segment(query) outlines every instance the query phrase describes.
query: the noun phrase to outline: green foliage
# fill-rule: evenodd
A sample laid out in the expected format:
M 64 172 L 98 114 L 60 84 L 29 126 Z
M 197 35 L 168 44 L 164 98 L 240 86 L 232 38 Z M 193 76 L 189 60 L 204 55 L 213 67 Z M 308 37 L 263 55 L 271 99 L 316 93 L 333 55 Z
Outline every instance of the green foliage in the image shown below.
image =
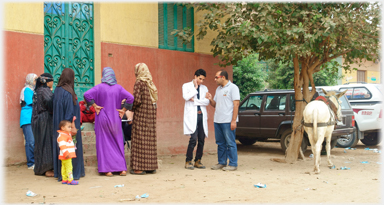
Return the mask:
M 266 79 L 269 85 L 268 88 L 273 89 L 293 89 L 294 77 L 294 71 L 292 62 L 286 63 L 276 63 L 273 61 L 268 61 L 268 65 L 269 69 L 268 76 Z M 338 69 L 342 66 L 338 62 L 334 60 L 326 64 L 324 69 L 322 69 L 318 72 L 314 73 L 313 78 L 314 78 L 314 82 L 316 86 L 328 86 L 337 85 L 337 81 L 343 77 L 338 73 Z
M 295 55 L 299 58 L 300 64 L 307 60 L 315 66 L 327 63 L 333 58 L 343 55 L 345 69 L 348 69 L 348 65 L 354 63 L 360 63 L 360 59 L 375 60 L 379 58 L 379 44 L 380 2 L 358 2 L 350 3 L 344 2 L 330 3 L 326 2 L 322 3 L 240 3 L 231 2 L 229 3 L 193 3 L 196 12 L 203 12 L 203 19 L 196 23 L 198 28 L 194 34 L 197 40 L 203 39 L 209 29 L 219 33 L 211 42 L 213 55 L 219 57 L 222 66 L 234 65 L 245 56 L 258 52 L 260 60 L 275 59 L 284 63 L 291 61 Z M 179 31 L 180 35 L 190 35 L 186 32 Z M 183 37 L 186 41 L 188 36 Z
M 248 94 L 257 91 L 262 90 L 265 86 L 265 80 L 267 76 L 266 71 L 266 63 L 260 62 L 258 59 L 258 54 L 252 54 L 247 57 L 243 58 L 242 60 L 238 61 L 236 66 L 233 66 L 233 81 L 239 88 L 240 92 L 241 100 Z

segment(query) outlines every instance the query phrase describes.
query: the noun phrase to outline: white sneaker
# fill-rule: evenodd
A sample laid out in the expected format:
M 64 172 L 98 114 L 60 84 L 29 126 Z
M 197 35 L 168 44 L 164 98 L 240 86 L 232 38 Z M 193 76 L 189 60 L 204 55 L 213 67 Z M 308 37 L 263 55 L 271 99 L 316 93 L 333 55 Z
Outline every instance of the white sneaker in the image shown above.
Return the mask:
M 33 164 L 32 166 L 28 167 L 28 169 L 34 169 L 35 165 Z

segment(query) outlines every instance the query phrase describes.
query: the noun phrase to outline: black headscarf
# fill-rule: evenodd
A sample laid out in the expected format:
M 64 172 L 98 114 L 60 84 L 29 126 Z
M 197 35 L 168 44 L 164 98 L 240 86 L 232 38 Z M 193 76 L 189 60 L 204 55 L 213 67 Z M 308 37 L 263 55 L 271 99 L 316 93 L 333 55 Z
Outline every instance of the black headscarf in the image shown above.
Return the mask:
M 62 72 L 62 73 L 59 79 L 58 83 L 56 87 L 62 87 L 62 88 L 70 93 L 71 93 L 73 100 L 74 105 L 76 105 L 77 95 L 75 94 L 74 87 L 74 82 L 75 74 L 73 70 L 69 68 L 65 68 Z
M 38 77 L 36 81 L 36 85 L 35 90 L 36 90 L 40 87 L 47 87 L 47 83 L 53 81 L 53 76 L 50 74 L 48 73 L 44 73 Z

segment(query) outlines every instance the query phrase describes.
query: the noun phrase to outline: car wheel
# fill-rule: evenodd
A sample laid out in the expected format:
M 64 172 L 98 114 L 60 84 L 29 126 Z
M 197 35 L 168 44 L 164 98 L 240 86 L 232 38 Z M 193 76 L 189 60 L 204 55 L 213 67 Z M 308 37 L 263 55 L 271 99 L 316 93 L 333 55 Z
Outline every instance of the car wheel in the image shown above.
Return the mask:
M 238 140 L 241 144 L 246 145 L 253 145 L 257 140 L 258 139 L 243 137 L 237 137 Z
M 353 133 L 349 135 L 345 135 L 341 137 L 340 137 L 336 140 L 337 144 L 336 143 L 337 147 L 345 148 L 349 147 L 353 147 L 356 146 L 356 145 L 359 140 L 357 137 L 356 132 Z
M 288 130 L 284 131 L 281 137 L 280 142 L 282 150 L 285 152 L 288 147 L 290 140 L 292 131 L 291 130 Z M 304 135 L 303 138 L 301 148 L 303 152 L 305 152 L 307 148 L 308 144 L 308 141 L 306 137 Z
M 367 146 L 373 146 L 379 144 L 381 141 L 381 137 L 379 133 L 380 132 L 367 132 L 369 133 L 364 133 L 364 139 L 361 139 L 361 142 L 365 144 Z

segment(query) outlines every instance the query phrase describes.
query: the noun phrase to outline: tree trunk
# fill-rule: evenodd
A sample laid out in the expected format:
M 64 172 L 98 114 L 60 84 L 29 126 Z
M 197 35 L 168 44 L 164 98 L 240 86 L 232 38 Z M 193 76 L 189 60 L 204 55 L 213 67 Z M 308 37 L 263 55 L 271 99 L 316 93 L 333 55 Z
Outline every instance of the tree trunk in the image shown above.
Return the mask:
M 285 161 L 288 163 L 293 163 L 297 161 L 300 151 L 304 132 L 304 128 L 301 123 L 303 117 L 303 113 L 304 109 L 309 102 L 315 92 L 315 87 L 313 83 L 312 87 L 313 89 L 310 93 L 309 88 L 309 82 L 314 72 L 308 68 L 310 67 L 305 63 L 309 61 L 305 58 L 301 58 L 301 70 L 300 72 L 299 60 L 296 55 L 293 60 L 294 64 L 294 85 L 296 105 L 295 114 L 292 127 L 292 132 L 289 145 L 286 153 L 286 157 Z

